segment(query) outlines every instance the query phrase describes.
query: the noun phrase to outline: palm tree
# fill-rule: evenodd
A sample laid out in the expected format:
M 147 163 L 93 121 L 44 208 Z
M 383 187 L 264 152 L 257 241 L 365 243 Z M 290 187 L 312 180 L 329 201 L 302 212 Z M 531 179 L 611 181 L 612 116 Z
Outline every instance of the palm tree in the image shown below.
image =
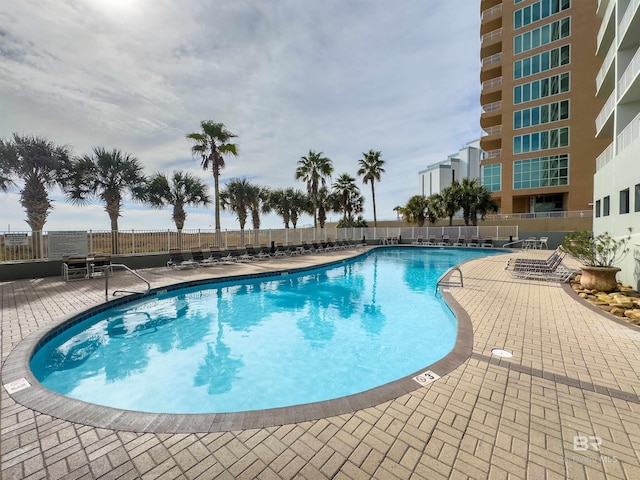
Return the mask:
M 178 232 L 177 241 L 177 247 L 182 248 L 181 235 L 187 216 L 184 206 L 196 206 L 201 205 L 205 206 L 211 203 L 208 194 L 208 188 L 203 181 L 188 173 L 178 171 L 174 171 L 170 180 L 164 173 L 157 173 L 149 180 L 147 196 L 147 201 L 154 207 L 160 208 L 167 205 L 173 206 L 172 220 L 174 221 Z
M 318 221 L 320 228 L 324 228 L 327 217 L 327 212 L 331 211 L 336 203 L 334 196 L 326 187 L 321 187 L 318 191 L 316 198 L 317 199 L 318 215 Z
M 221 123 L 216 123 L 210 120 L 201 121 L 201 127 L 202 131 L 189 134 L 185 137 L 193 142 L 192 150 L 192 155 L 200 157 L 203 170 L 212 170 L 214 179 L 215 215 L 216 244 L 220 244 L 220 205 L 219 182 L 220 171 L 225 167 L 224 155 L 230 154 L 234 156 L 238 155 L 237 145 L 229 141 L 236 137 Z
M 408 200 L 407 204 L 403 207 L 397 207 L 394 209 L 400 213 L 407 222 L 412 223 L 417 223 L 419 227 L 425 226 L 424 225 L 427 220 L 431 224 L 435 222 L 441 216 L 441 212 L 439 209 L 439 200 L 435 194 L 428 197 L 421 195 L 415 195 Z
M 384 167 L 385 161 L 380 158 L 382 152 L 371 150 L 367 153 L 363 153 L 363 158 L 358 160 L 360 167 L 357 172 L 357 176 L 363 176 L 363 184 L 370 183 L 371 185 L 372 199 L 373 204 L 374 226 L 375 228 L 377 225 L 376 207 L 375 196 L 375 190 L 374 185 L 375 181 L 380 181 L 381 174 L 385 172 Z
M 287 230 L 289 228 L 289 224 L 291 217 L 291 203 L 290 192 L 284 189 L 277 189 L 270 192 L 268 201 L 269 209 L 275 211 L 277 215 L 281 216 L 283 220 L 284 226 Z
M 332 160 L 326 157 L 322 157 L 323 153 L 310 150 L 308 155 L 301 157 L 297 164 L 298 166 L 295 173 L 295 177 L 297 180 L 301 179 L 306 182 L 308 194 L 312 201 L 313 205 L 314 228 L 317 228 L 318 192 L 319 186 L 326 186 L 326 179 L 331 177 L 333 170 Z
M 74 204 L 84 205 L 94 198 L 98 198 L 104 203 L 111 222 L 112 242 L 112 253 L 118 254 L 118 220 L 122 206 L 123 197 L 128 192 L 133 200 L 145 201 L 148 190 L 147 180 L 143 172 L 143 168 L 138 159 L 129 154 L 116 149 L 109 151 L 101 147 L 94 147 L 92 155 L 84 155 L 75 159 L 72 166 L 73 170 L 69 177 L 65 189 L 68 200 Z
M 360 191 L 355 182 L 355 178 L 346 173 L 340 176 L 332 185 L 333 191 L 340 204 L 340 209 L 343 213 L 343 225 L 349 225 L 354 213 L 361 213 L 363 209 L 364 198 L 360 195 Z
M 248 216 L 249 208 L 249 198 L 251 185 L 246 178 L 241 179 L 233 178 L 225 185 L 220 193 L 220 205 L 223 210 L 229 210 L 236 213 L 240 226 L 240 230 L 244 230 Z
M 23 182 L 23 187 L 20 193 L 20 202 L 27 215 L 26 223 L 32 228 L 32 240 L 33 258 L 41 257 L 42 237 L 42 231 L 47 218 L 53 207 L 47 190 L 55 186 L 64 184 L 64 179 L 70 170 L 70 152 L 68 147 L 56 145 L 42 137 L 28 136 L 21 136 L 15 133 L 11 140 L 0 140 L 0 190 L 7 191 L 17 178 Z
M 437 198 L 439 203 L 439 209 L 442 211 L 443 215 L 449 217 L 449 224 L 451 227 L 453 217 L 457 211 L 461 208 L 461 188 L 458 181 L 454 181 L 447 187 L 443 188 L 440 194 L 435 194 L 435 198 Z
M 474 202 L 471 203 L 470 214 L 471 221 L 473 226 L 477 226 L 478 214 L 483 221 L 488 213 L 496 213 L 498 210 L 498 205 L 493 198 L 490 191 L 484 185 L 479 185 L 475 191 Z
M 287 193 L 290 199 L 290 217 L 293 228 L 296 228 L 299 217 L 301 213 L 312 213 L 312 204 L 308 196 L 300 190 L 296 190 L 292 188 L 287 189 Z
M 252 221 L 252 226 L 255 231 L 259 230 L 261 223 L 260 214 L 269 212 L 268 200 L 270 192 L 269 193 L 269 188 L 254 184 L 249 184 L 247 191 L 247 198 L 248 208 L 250 212 Z

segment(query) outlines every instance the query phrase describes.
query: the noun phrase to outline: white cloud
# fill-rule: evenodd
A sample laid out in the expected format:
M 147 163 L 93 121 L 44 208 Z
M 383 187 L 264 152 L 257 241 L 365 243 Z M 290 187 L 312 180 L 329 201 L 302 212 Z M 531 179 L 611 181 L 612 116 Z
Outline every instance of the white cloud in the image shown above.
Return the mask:
M 305 187 L 293 179 L 297 160 L 311 149 L 322 151 L 334 161 L 336 176 L 346 171 L 354 175 L 361 152 L 380 149 L 387 163 L 382 182 L 376 185 L 379 218 L 396 218 L 392 208 L 418 192 L 417 172 L 479 136 L 479 6 L 477 0 L 405 1 L 390 4 L 381 0 L 303 2 L 215 1 L 209 2 L 160 0 L 80 1 L 43 0 L 30 2 L 3 2 L 0 6 L 0 138 L 16 133 L 42 135 L 57 143 L 72 145 L 75 153 L 88 153 L 94 145 L 120 149 L 139 157 L 148 171 L 191 170 L 212 186 L 211 173 L 200 171 L 198 159 L 192 159 L 185 134 L 198 130 L 201 119 L 221 121 L 238 136 L 240 156 L 229 160 L 222 178 L 243 177 L 270 187 Z M 108 228 L 108 218 L 100 206 L 79 208 L 59 200 L 45 227 L 85 222 L 85 228 Z M 172 228 L 170 212 L 141 210 L 139 206 L 126 204 L 120 224 L 130 228 Z M 16 193 L 2 196 L 10 215 L 3 212 L 0 229 L 7 223 L 27 229 Z M 212 223 L 213 210 L 193 210 L 186 227 Z M 363 185 L 368 217 L 372 216 L 369 185 Z M 281 221 L 272 215 L 263 221 L 264 227 L 280 227 Z M 224 214 L 224 228 L 237 226 L 232 215 Z

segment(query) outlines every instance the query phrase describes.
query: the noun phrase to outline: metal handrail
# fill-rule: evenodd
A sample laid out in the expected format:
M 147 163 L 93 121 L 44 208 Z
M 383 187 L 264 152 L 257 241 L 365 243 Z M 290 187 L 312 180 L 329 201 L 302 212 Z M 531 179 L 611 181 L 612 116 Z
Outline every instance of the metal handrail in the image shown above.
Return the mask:
M 112 295 L 114 296 L 118 293 L 144 294 L 147 294 L 151 289 L 150 283 L 143 277 L 135 271 L 130 268 L 124 264 L 109 264 L 105 269 L 105 299 L 109 300 L 108 299 L 108 284 L 109 272 L 113 273 L 113 268 L 116 267 L 124 269 L 128 271 L 134 275 L 147 284 L 147 289 L 145 292 L 141 292 L 124 290 L 115 290 Z
M 463 287 L 463 277 L 462 272 L 458 266 L 451 267 L 444 273 L 440 276 L 436 283 L 434 295 L 437 295 L 438 287 L 442 285 L 449 286 L 458 286 Z M 460 279 L 459 283 L 449 282 L 441 282 L 445 277 L 453 271 L 457 271 L 460 275 Z
M 504 244 L 503 247 L 503 248 L 509 246 L 519 243 L 521 243 L 525 241 L 525 239 L 522 239 L 514 241 Z

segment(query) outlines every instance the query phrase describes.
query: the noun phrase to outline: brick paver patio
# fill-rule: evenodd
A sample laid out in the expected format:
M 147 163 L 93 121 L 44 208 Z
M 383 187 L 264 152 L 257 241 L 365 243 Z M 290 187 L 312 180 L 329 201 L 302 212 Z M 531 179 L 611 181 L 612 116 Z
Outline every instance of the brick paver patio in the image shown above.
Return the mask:
M 263 428 L 211 433 L 170 434 L 117 431 L 74 423 L 31 410 L 15 402 L 3 387 L 1 394 L 1 479 L 70 478 L 247 478 L 425 479 L 464 478 L 483 479 L 640 478 L 640 328 L 624 324 L 589 307 L 560 284 L 513 279 L 504 268 L 506 257 L 501 255 L 472 261 L 463 265 L 465 288 L 450 288 L 450 293 L 469 315 L 473 330 L 473 353 L 462 365 L 433 383 L 386 402 L 350 413 L 307 422 Z M 69 314 L 104 302 L 104 283 L 98 280 L 63 283 L 57 277 L 0 283 L 2 304 L 1 329 L 3 366 L 11 350 L 29 334 Z M 158 269 L 143 272 L 155 287 L 192 278 L 242 272 L 252 272 L 335 259 L 347 254 L 332 253 L 226 267 L 178 271 Z M 513 352 L 513 358 L 501 358 L 491 354 L 495 347 Z M 119 273 L 113 280 L 117 287 L 129 284 L 129 277 Z

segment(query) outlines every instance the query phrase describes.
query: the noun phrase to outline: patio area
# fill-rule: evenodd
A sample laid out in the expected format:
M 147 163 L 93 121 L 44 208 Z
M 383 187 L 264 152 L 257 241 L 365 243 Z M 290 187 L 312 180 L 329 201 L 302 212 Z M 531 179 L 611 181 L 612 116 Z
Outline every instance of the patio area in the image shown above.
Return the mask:
M 0 399 L 0 475 L 2 479 L 78 478 L 255 479 L 329 478 L 344 479 L 438 479 L 457 478 L 490 479 L 640 478 L 640 328 L 607 316 L 580 299 L 564 284 L 514 279 L 504 268 L 507 257 L 523 254 L 515 252 L 463 263 L 464 288 L 450 287 L 447 292 L 468 313 L 473 331 L 473 352 L 468 359 L 441 379 L 389 401 L 341 415 L 264 428 L 207 433 L 145 433 L 99 428 L 55 418 L 18 405 L 3 387 Z M 104 302 L 104 282 L 97 279 L 66 283 L 58 277 L 0 283 L 2 307 L 0 348 L 3 365 L 12 349 L 31 333 L 69 314 Z M 356 249 L 235 265 L 183 270 L 157 269 L 142 271 L 153 287 L 205 277 L 255 273 L 317 264 L 356 255 Z M 140 286 L 122 272 L 114 277 L 113 288 Z M 510 351 L 514 357 L 502 358 L 491 354 L 494 348 Z M 527 256 L 545 258 L 549 251 L 526 252 Z

